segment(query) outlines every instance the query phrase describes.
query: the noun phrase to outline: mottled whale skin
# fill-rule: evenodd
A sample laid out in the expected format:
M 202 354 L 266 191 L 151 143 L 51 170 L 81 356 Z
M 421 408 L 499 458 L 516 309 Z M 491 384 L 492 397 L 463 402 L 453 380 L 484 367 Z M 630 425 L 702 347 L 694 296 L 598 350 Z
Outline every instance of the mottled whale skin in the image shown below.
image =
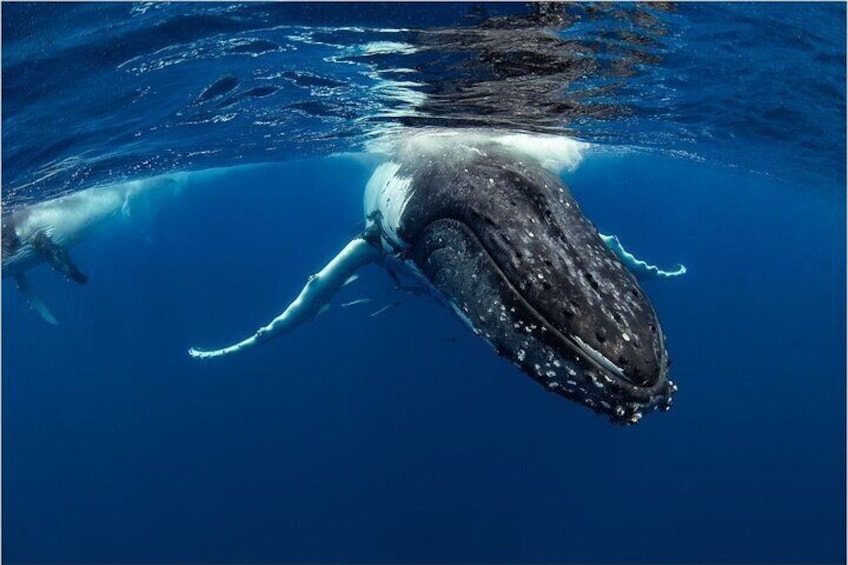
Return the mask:
M 578 401 L 616 421 L 635 422 L 646 412 L 669 406 L 674 385 L 668 379 L 668 357 L 661 325 L 652 306 L 634 276 L 604 242 L 559 177 L 508 147 L 478 138 L 444 136 L 438 139 L 422 138 L 410 140 L 396 158 L 375 173 L 366 192 L 366 214 L 380 225 L 382 243 L 388 252 L 402 258 L 441 293 L 460 317 L 501 354 L 550 390 Z
M 664 336 L 656 312 L 635 278 L 583 214 L 559 176 L 546 169 L 538 159 L 500 138 L 483 135 L 421 132 L 403 138 L 395 154 L 377 168 L 365 188 L 364 205 L 368 227 L 308 282 L 294 302 L 280 315 L 247 339 L 219 350 L 189 350 L 197 358 L 215 357 L 252 347 L 315 317 L 358 268 L 372 262 L 401 263 L 433 288 L 444 302 L 497 352 L 549 390 L 580 403 L 620 424 L 637 423 L 645 413 L 669 408 L 675 387 L 668 377 L 668 358 Z

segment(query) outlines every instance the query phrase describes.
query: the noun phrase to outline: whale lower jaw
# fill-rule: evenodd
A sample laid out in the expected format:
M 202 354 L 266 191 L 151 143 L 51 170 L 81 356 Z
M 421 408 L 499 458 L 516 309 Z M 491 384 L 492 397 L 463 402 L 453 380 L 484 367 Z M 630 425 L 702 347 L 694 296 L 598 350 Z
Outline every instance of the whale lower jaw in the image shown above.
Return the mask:
M 443 217 L 431 223 L 425 228 L 412 246 L 412 260 L 420 271 L 445 297 L 476 334 L 488 341 L 499 355 L 508 358 L 520 369 L 551 391 L 585 405 L 596 412 L 608 416 L 613 423 L 636 424 L 647 412 L 669 409 L 676 386 L 667 378 L 667 359 L 663 359 L 663 372 L 651 386 L 639 386 L 628 381 L 620 369 L 598 352 L 565 335 L 546 321 L 542 315 L 528 302 L 502 272 L 473 231 L 461 221 Z

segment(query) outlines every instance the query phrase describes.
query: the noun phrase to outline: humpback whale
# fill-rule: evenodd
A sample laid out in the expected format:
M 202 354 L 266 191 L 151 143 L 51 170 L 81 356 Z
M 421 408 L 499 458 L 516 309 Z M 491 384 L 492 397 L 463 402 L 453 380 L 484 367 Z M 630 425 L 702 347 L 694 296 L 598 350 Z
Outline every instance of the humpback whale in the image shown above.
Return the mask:
M 542 158 L 521 150 L 513 137 L 470 132 L 424 131 L 404 136 L 392 158 L 377 167 L 366 186 L 364 200 L 366 228 L 319 271 L 310 277 L 301 292 L 282 313 L 244 340 L 220 349 L 189 349 L 195 358 L 213 358 L 250 348 L 289 331 L 317 316 L 342 286 L 364 265 L 379 262 L 393 270 L 399 264 L 419 278 L 497 353 L 551 391 L 575 401 L 619 424 L 635 424 L 648 412 L 669 409 L 676 386 L 668 377 L 669 360 L 662 328 L 654 308 L 625 263 L 631 264 L 642 276 L 673 276 L 686 270 L 662 271 L 636 259 L 612 235 L 605 241 L 583 213 L 567 187 Z
M 152 194 L 161 194 L 163 188 L 176 186 L 180 175 L 162 176 L 93 187 L 21 208 L 2 217 L 2 277 L 12 277 L 29 304 L 46 322 L 55 325 L 58 321 L 33 289 L 26 276 L 27 271 L 43 263 L 47 264 L 55 271 L 74 283 L 83 284 L 87 282 L 87 277 L 71 258 L 68 249 L 112 218 L 121 214 L 129 214 L 131 208 L 143 196 L 149 199 Z

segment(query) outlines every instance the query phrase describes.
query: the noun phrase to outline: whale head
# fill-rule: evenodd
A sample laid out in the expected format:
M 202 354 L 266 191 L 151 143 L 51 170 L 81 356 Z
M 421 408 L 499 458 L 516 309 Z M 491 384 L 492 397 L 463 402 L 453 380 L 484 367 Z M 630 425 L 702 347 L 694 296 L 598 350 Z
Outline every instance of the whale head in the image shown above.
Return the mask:
M 393 215 L 388 237 L 405 246 L 403 255 L 441 294 L 457 314 L 496 351 L 549 390 L 580 403 L 620 424 L 637 423 L 645 413 L 669 408 L 675 387 L 668 377 L 669 360 L 663 332 L 655 310 L 634 277 L 608 248 L 557 175 L 495 143 L 442 142 L 412 146 L 390 170 L 390 178 L 380 184 L 396 201 L 385 208 Z

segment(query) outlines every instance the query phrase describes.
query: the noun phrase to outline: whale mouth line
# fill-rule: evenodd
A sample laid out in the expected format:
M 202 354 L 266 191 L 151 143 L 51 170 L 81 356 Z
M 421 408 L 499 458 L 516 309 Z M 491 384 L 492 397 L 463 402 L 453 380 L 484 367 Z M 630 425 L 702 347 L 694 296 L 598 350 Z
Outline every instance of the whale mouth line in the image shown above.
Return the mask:
M 652 395 L 651 391 L 656 389 L 664 379 L 665 371 L 661 369 L 661 373 L 655 383 L 640 383 L 633 380 L 619 367 L 603 354 L 591 347 L 578 337 L 565 334 L 547 319 L 515 286 L 483 243 L 473 228 L 464 221 L 454 217 L 442 217 L 461 224 L 473 238 L 479 250 L 486 255 L 489 263 L 499 277 L 507 287 L 529 312 L 533 316 L 553 335 L 573 353 L 607 378 L 616 380 L 624 387 L 642 396 L 647 392 Z M 662 348 L 662 337 L 660 337 L 660 345 Z
M 622 369 L 601 353 L 587 344 L 577 336 L 562 336 L 567 340 L 572 341 L 588 360 L 593 363 L 604 372 L 619 379 L 623 380 L 635 386 L 640 384 L 635 382 L 626 375 Z
M 565 334 L 548 321 L 511 283 L 506 277 L 504 273 L 500 272 L 503 279 L 509 287 L 526 306 L 531 313 L 546 326 L 548 330 L 568 346 L 570 350 L 606 377 L 616 380 L 623 385 L 635 390 L 643 390 L 655 388 L 655 385 L 645 384 L 636 382 L 611 360 L 587 344 L 577 336 Z M 494 268 L 501 270 L 495 263 Z

